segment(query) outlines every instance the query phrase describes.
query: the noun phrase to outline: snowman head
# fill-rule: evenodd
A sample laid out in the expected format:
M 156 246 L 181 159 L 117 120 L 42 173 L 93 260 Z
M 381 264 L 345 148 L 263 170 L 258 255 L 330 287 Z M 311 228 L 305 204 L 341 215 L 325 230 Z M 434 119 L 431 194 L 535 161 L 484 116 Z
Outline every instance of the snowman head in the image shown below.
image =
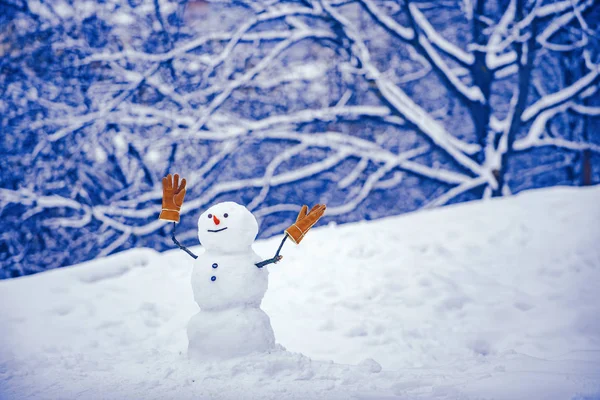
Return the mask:
M 213 206 L 200 215 L 198 222 L 198 234 L 201 244 L 208 250 L 217 251 L 225 253 L 233 253 L 247 250 L 252 244 L 258 232 L 258 225 L 256 220 L 252 213 L 245 207 L 234 202 L 223 202 Z

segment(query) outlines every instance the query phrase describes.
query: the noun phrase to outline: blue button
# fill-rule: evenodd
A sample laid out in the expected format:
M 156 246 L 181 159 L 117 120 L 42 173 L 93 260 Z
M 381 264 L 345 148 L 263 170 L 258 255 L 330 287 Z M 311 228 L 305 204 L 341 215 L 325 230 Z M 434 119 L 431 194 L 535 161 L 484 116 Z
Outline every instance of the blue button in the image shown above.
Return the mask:
M 216 276 L 212 276 L 211 278 L 211 282 L 212 280 L 213 282 L 216 280 Z
M 213 263 L 212 266 L 212 268 L 217 268 L 218 266 L 218 264 L 217 263 Z

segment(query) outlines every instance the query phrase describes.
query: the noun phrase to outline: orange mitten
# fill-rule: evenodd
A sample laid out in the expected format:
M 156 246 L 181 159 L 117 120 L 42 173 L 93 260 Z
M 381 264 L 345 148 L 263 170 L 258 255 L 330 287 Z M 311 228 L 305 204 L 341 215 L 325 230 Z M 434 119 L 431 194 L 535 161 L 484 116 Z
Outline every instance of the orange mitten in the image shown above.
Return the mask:
M 172 181 L 172 178 L 170 174 L 162 180 L 163 189 L 162 210 L 158 218 L 166 221 L 179 222 L 180 218 L 180 209 L 183 203 L 186 190 L 185 191 L 186 181 L 184 178 L 179 185 L 179 175 L 175 174 Z
M 326 209 L 326 205 L 317 204 L 307 213 L 308 208 L 305 204 L 302 207 L 295 223 L 285 230 L 286 233 L 294 243 L 299 244 L 309 230 L 323 215 Z

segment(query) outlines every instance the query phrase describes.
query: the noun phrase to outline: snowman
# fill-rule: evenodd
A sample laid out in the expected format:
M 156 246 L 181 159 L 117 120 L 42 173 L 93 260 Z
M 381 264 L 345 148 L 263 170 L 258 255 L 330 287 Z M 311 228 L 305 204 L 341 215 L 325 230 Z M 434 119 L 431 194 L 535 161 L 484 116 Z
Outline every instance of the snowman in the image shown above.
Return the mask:
M 199 257 L 177 241 L 174 228 L 172 237 L 175 244 L 195 259 L 191 280 L 194 298 L 201 310 L 189 320 L 187 329 L 188 344 L 188 356 L 198 360 L 211 360 L 237 357 L 256 352 L 264 352 L 274 348 L 275 340 L 269 317 L 260 307 L 268 286 L 268 265 L 279 262 L 282 258 L 279 253 L 288 236 L 294 243 L 299 244 L 308 230 L 318 221 L 326 209 L 326 205 L 317 205 L 308 212 L 307 206 L 303 206 L 295 223 L 285 230 L 285 235 L 274 257 L 264 261 L 251 247 L 258 233 L 258 223 L 248 208 L 233 202 L 224 202 L 214 205 L 202 213 L 198 221 L 198 237 L 205 250 Z M 185 178 L 179 184 L 179 175 L 163 177 L 163 206 L 159 219 L 175 222 L 179 222 L 179 213 L 185 194 Z

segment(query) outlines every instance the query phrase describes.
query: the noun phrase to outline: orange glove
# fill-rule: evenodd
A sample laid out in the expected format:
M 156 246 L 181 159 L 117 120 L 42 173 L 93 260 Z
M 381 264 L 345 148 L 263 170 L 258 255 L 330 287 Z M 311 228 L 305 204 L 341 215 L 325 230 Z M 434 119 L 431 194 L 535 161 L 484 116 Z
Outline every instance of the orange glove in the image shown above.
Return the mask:
M 162 210 L 159 216 L 160 220 L 179 222 L 180 218 L 180 209 L 183 203 L 186 190 L 185 191 L 186 181 L 184 178 L 179 186 L 179 175 L 175 174 L 172 181 L 171 173 L 162 179 L 163 191 Z
M 307 214 L 308 206 L 303 205 L 298 215 L 296 222 L 289 227 L 285 231 L 294 243 L 299 244 L 309 230 L 323 215 L 326 209 L 326 204 L 316 204 Z

